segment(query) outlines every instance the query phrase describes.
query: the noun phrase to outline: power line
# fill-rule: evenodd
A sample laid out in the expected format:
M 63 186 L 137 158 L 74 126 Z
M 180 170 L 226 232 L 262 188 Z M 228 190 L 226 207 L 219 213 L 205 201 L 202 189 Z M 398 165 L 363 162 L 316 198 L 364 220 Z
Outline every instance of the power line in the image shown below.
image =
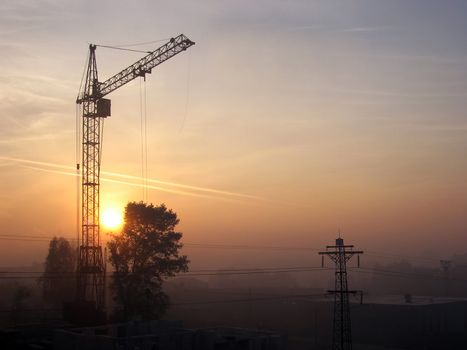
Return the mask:
M 216 276 L 239 275 L 271 274 L 280 273 L 289 273 L 308 272 L 323 271 L 323 269 L 319 267 L 310 267 L 306 268 L 296 268 L 270 269 L 239 270 L 222 271 L 216 270 L 202 270 L 184 273 L 175 276 L 177 277 L 204 276 Z M 49 279 L 56 279 L 75 278 L 75 272 L 55 272 L 48 275 L 43 272 L 33 271 L 21 271 L 17 272 L 9 271 L 0 271 L 0 279 L 36 279 L 40 278 Z M 34 274 L 37 276 L 24 276 L 24 274 Z M 106 278 L 111 278 L 114 276 L 110 275 Z M 13 276 L 16 274 L 22 274 L 19 276 Z M 11 274 L 12 276 L 6 275 Z
M 190 302 L 170 303 L 170 306 L 178 306 L 201 305 L 215 304 L 238 303 L 264 301 L 287 299 L 309 298 L 318 297 L 325 297 L 324 293 L 314 294 L 281 295 L 262 297 L 257 297 L 238 299 L 211 300 L 208 301 Z M 0 313 L 6 313 L 15 311 L 22 312 L 32 312 L 63 311 L 60 309 L 38 309 L 0 309 Z
M 322 271 L 324 269 L 320 268 L 311 268 L 309 269 L 299 269 L 293 270 L 289 269 L 283 270 L 273 270 L 259 271 L 261 270 L 253 271 L 232 272 L 228 272 L 206 273 L 187 273 L 186 276 L 211 276 L 218 275 L 216 276 L 229 275 L 246 275 L 259 274 L 280 273 L 302 272 Z
M 77 239 L 75 238 L 65 236 L 55 235 L 57 236 L 52 236 L 32 235 L 10 234 L 0 234 L 0 240 L 7 239 L 24 240 L 42 240 L 49 241 L 53 239 L 54 238 L 64 238 L 70 241 L 73 241 Z
M 370 273 L 383 276 L 390 277 L 416 278 L 421 279 L 443 279 L 444 277 L 440 275 L 432 274 L 433 275 L 408 272 L 396 271 L 376 269 L 372 268 L 365 268 L 353 269 L 350 270 L 360 273 Z M 450 278 L 451 281 L 467 282 L 467 279 L 452 277 L 454 278 Z
M 200 243 L 191 243 L 187 242 L 189 243 L 184 243 L 184 246 L 192 247 L 207 248 L 212 248 L 235 249 L 241 249 L 264 250 L 290 250 L 311 251 L 318 251 L 318 249 L 310 247 L 286 246 L 270 246 L 248 245 L 222 244 Z
M 307 269 L 326 270 L 321 267 L 311 266 L 298 266 L 294 267 L 274 267 L 244 268 L 227 269 L 223 268 L 211 269 L 205 269 L 191 270 L 183 274 L 214 272 L 224 273 L 233 272 L 248 272 L 263 271 L 267 271 L 274 272 L 280 270 L 298 270 Z M 0 274 L 17 273 L 25 274 L 36 273 L 41 274 L 45 272 L 41 271 L 1 271 L 0 269 Z M 55 272 L 47 272 L 49 273 L 58 274 L 75 273 L 75 271 L 59 271 Z
M 409 256 L 401 254 L 385 253 L 381 253 L 373 251 L 366 251 L 366 254 L 369 255 L 385 257 L 394 258 L 400 258 L 410 260 L 430 261 L 436 262 L 439 263 L 439 259 L 429 258 L 417 257 Z
M 289 295 L 281 295 L 266 297 L 256 297 L 240 299 L 223 300 L 207 301 L 194 302 L 178 303 L 169 304 L 173 306 L 198 305 L 215 304 L 234 303 L 238 302 L 239 303 L 257 301 L 265 301 L 269 300 L 288 299 L 300 298 L 317 297 L 323 297 L 325 296 L 324 292 L 319 294 Z
M 311 247 L 285 246 L 271 246 L 249 245 L 222 244 L 206 243 L 197 243 L 186 242 L 182 243 L 184 247 L 202 248 L 211 249 L 241 249 L 264 250 L 286 250 L 317 251 L 319 250 Z M 61 236 L 57 236 L 51 237 L 36 235 L 27 235 L 5 234 L 0 234 L 0 240 L 7 240 L 30 241 L 49 241 L 54 238 L 64 238 L 70 241 L 76 241 L 76 238 L 67 237 Z
M 188 248 L 211 249 L 247 250 L 261 250 L 284 251 L 319 251 L 319 249 L 313 247 L 299 246 L 269 246 L 255 245 L 233 244 L 200 243 L 192 242 L 184 242 L 183 246 Z M 49 241 L 54 238 L 58 238 L 62 237 L 70 241 L 75 242 L 77 238 L 56 235 L 55 237 L 36 235 L 0 234 L 0 240 L 21 241 L 33 241 L 31 242 Z M 398 258 L 415 261 L 430 261 L 439 263 L 439 259 L 434 259 L 397 254 L 389 253 L 382 253 L 375 251 L 368 251 L 367 255 L 392 258 Z
M 309 266 L 309 267 L 305 266 L 301 267 L 253 268 L 237 269 L 207 269 L 193 270 L 189 272 L 176 275 L 176 277 L 193 276 L 248 275 L 274 273 L 287 273 L 310 272 L 330 270 L 332 268 L 325 268 Z M 442 277 L 435 274 L 425 274 L 410 272 L 405 272 L 362 267 L 360 268 L 350 268 L 348 269 L 359 273 L 374 274 L 389 277 L 398 277 L 426 279 L 442 279 Z M 0 271 L 0 279 L 4 279 L 39 278 L 36 276 L 4 276 L 8 274 L 15 275 L 31 274 L 42 275 L 45 273 L 44 272 L 36 271 Z M 73 271 L 67 271 L 63 272 L 48 272 L 52 275 L 45 278 L 54 278 L 53 275 L 58 275 L 59 278 L 64 275 L 72 275 L 76 273 Z M 462 282 L 467 282 L 467 279 L 457 278 L 452 277 L 451 280 L 456 280 Z
M 20 312 L 50 312 L 52 311 L 57 312 L 61 312 L 64 310 L 60 309 L 38 309 L 40 308 L 34 309 L 23 309 L 17 308 L 19 309 L 0 309 L 0 313 Z
M 190 272 L 178 274 L 174 277 L 208 276 L 248 275 L 281 273 L 315 272 L 329 270 L 332 268 L 310 267 L 285 267 L 283 268 L 271 268 L 249 269 L 235 269 L 199 270 L 194 270 Z M 367 268 L 361 268 L 357 269 L 353 268 L 348 269 L 358 273 L 373 274 L 388 277 L 416 278 L 421 279 L 442 279 L 442 277 L 435 274 L 425 274 L 405 272 Z M 33 271 L 0 271 L 0 279 L 31 279 L 40 278 L 45 272 Z M 73 278 L 74 272 L 53 272 L 52 275 L 46 276 L 47 279 L 60 278 Z M 450 280 L 454 281 L 465 282 L 467 283 L 467 279 L 453 277 Z M 21 276 L 24 274 L 31 274 L 42 275 L 40 276 Z M 5 276 L 10 273 L 12 276 Z M 110 275 L 106 278 L 113 278 Z M 14 276 L 19 274 L 20 276 Z
M 292 267 L 274 267 L 244 268 L 227 269 L 223 268 L 209 269 L 205 269 L 191 270 L 185 273 L 186 274 L 196 273 L 211 272 L 239 272 L 252 271 L 250 272 L 259 271 L 269 271 L 273 272 L 279 270 L 296 270 L 309 269 L 326 270 L 321 267 L 313 266 L 296 266 Z M 41 271 L 1 271 L 0 269 L 0 274 L 5 273 L 44 273 Z M 59 271 L 55 272 L 47 272 L 50 273 L 55 273 L 59 274 L 70 273 L 75 273 L 75 271 Z

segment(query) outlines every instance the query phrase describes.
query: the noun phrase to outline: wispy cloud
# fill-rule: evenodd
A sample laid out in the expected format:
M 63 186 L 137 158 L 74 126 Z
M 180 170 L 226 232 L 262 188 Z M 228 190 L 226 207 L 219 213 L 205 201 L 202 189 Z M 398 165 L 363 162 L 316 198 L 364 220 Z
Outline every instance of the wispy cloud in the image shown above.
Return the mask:
M 283 32 L 287 32 L 300 31 L 313 30 L 317 30 L 323 27 L 319 25 L 310 24 L 308 25 L 303 25 L 287 27 L 281 31 Z
M 369 26 L 365 27 L 355 27 L 345 28 L 337 30 L 335 30 L 335 32 L 348 33 L 365 33 L 374 32 L 392 29 L 392 27 L 386 26 Z
M 454 93 L 446 92 L 439 93 L 433 92 L 434 93 L 420 92 L 409 92 L 390 90 L 377 90 L 349 89 L 333 89 L 333 91 L 340 93 L 367 96 L 395 97 L 418 98 L 430 99 L 437 98 L 463 98 L 467 97 L 467 92 L 458 92 Z
M 429 63 L 433 64 L 454 65 L 467 65 L 467 56 L 463 55 L 451 56 L 440 54 L 428 54 L 424 55 L 413 53 L 407 53 L 401 52 L 399 53 L 386 53 L 382 54 L 368 53 L 360 53 L 354 56 L 358 56 L 366 57 L 380 60 L 408 61 Z
M 355 34 L 362 33 L 367 33 L 376 32 L 393 29 L 393 27 L 389 26 L 370 26 L 348 27 L 344 27 L 327 25 L 317 24 L 306 24 L 300 25 L 287 27 L 282 30 L 283 32 L 300 31 L 306 31 L 311 30 L 316 31 L 322 33 L 357 33 Z
M 16 144 L 25 142 L 38 141 L 51 140 L 58 139 L 62 138 L 66 136 L 65 134 L 70 134 L 73 132 L 71 131 L 63 131 L 63 132 L 59 134 L 55 133 L 51 133 L 38 135 L 34 136 L 16 137 L 13 137 L 0 139 L 0 144 Z

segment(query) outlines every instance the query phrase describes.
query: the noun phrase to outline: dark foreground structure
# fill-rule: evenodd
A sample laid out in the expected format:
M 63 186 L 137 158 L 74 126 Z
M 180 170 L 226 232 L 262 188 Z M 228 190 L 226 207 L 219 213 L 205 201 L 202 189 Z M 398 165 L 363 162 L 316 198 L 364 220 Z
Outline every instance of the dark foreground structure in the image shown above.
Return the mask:
M 355 304 L 352 314 L 354 337 L 359 343 L 368 344 L 378 344 L 382 346 L 404 349 L 452 349 L 467 349 L 467 300 L 451 298 L 435 298 L 423 296 L 397 295 L 387 296 L 371 297 L 362 305 Z
M 107 325 L 96 327 L 77 328 L 65 330 L 55 330 L 53 344 L 53 350 L 75 350 L 79 349 L 92 350 L 202 350 L 286 350 L 286 338 L 278 334 L 265 331 L 260 331 L 237 328 L 219 328 L 221 327 L 194 330 L 184 328 L 181 321 L 141 321 Z
M 87 350 L 100 349 L 177 350 L 218 349 L 329 350 L 332 344 L 333 324 L 333 298 L 304 297 L 305 293 L 312 295 L 317 291 L 297 291 L 297 298 L 262 298 L 259 291 L 251 291 L 251 302 L 198 304 L 180 303 L 172 307 L 167 316 L 171 321 L 135 322 L 88 327 L 72 327 L 63 321 L 39 320 L 26 322 L 0 330 L 0 349 L 80 349 Z M 354 350 L 465 350 L 467 342 L 467 300 L 460 298 L 445 298 L 398 294 L 394 295 L 366 295 L 361 304 L 358 299 L 350 302 Z M 239 298 L 240 290 L 220 290 L 216 293 L 212 290 L 202 289 L 199 296 L 192 291 L 191 297 L 197 299 L 203 295 L 212 299 L 221 298 Z

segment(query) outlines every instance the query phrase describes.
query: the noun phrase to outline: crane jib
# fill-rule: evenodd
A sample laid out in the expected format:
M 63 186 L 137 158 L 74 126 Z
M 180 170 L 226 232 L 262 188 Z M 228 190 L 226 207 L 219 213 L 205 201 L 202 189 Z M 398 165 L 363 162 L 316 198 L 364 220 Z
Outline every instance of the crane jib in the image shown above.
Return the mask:
M 195 43 L 182 34 L 170 40 L 170 41 L 121 71 L 105 81 L 99 84 L 97 93 L 100 98 L 112 92 L 118 88 L 140 76 L 144 76 L 147 74 L 151 73 L 152 69 L 162 63 L 195 44 Z
M 153 68 L 157 66 L 181 52 L 196 44 L 183 34 L 173 38 L 170 41 L 158 48 L 139 60 L 103 82 L 97 82 L 93 91 L 92 96 L 88 96 L 84 92 L 76 102 L 80 104 L 87 99 L 91 99 L 97 101 L 101 99 L 105 96 L 138 77 L 143 77 L 147 74 L 151 73 Z M 95 51 L 96 45 L 91 45 Z

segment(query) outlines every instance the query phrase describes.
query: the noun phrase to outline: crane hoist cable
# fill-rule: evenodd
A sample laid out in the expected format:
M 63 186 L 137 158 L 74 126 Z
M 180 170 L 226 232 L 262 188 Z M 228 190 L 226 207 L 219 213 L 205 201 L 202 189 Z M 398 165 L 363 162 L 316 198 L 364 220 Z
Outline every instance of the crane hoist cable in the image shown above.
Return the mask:
M 148 176 L 149 178 L 148 171 L 148 144 L 147 129 L 148 131 L 147 124 L 147 98 L 146 81 L 144 78 L 144 85 L 143 83 L 144 91 L 144 130 L 145 150 L 145 167 L 146 171 L 145 176 L 145 183 L 146 197 L 146 201 L 148 201 Z
M 147 158 L 148 160 L 147 152 L 148 154 L 147 129 L 147 110 L 146 87 L 146 80 L 141 76 L 139 87 L 140 113 L 140 140 L 141 162 L 141 176 L 143 196 L 143 200 L 146 201 L 148 200 L 148 165 Z
M 188 109 L 190 98 L 190 94 L 191 74 L 191 67 L 190 52 L 188 52 L 187 57 L 187 77 L 186 88 L 185 105 L 183 118 L 178 132 L 179 134 L 183 131 L 186 121 L 188 113 Z

